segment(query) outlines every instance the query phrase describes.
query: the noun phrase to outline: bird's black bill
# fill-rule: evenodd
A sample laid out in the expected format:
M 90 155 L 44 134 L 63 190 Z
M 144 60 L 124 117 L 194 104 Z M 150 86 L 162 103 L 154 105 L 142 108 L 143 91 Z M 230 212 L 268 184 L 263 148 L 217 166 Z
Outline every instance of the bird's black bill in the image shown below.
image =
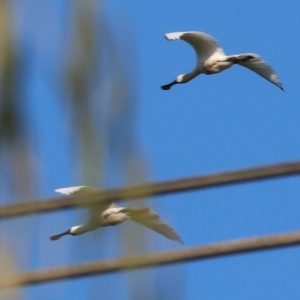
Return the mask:
M 161 89 L 165 90 L 169 90 L 173 85 L 177 84 L 177 81 L 176 80 L 174 81 L 173 82 L 166 85 L 161 86 Z
M 66 235 L 71 234 L 70 231 L 70 230 L 66 231 L 66 232 L 56 235 L 50 237 L 51 240 L 57 240 L 61 238 L 62 236 Z

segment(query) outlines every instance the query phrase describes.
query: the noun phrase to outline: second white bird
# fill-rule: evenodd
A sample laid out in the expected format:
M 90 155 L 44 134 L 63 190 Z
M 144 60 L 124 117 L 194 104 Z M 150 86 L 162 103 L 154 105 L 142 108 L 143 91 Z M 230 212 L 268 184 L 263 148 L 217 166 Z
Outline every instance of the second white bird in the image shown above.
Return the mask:
M 90 211 L 90 217 L 87 223 L 80 225 L 71 227 L 70 229 L 62 233 L 50 237 L 51 240 L 57 240 L 65 235 L 72 235 L 74 236 L 83 234 L 101 227 L 112 226 L 117 225 L 130 219 L 159 233 L 169 239 L 178 242 L 183 243 L 180 237 L 173 228 L 163 221 L 156 212 L 153 211 L 146 207 L 136 207 L 130 208 L 120 207 L 113 203 L 109 204 L 100 204 L 102 203 L 91 206 Z M 92 197 L 94 194 L 100 192 L 96 188 L 84 186 L 75 186 L 77 187 L 62 188 L 55 191 L 67 195 L 73 195 L 82 198 Z

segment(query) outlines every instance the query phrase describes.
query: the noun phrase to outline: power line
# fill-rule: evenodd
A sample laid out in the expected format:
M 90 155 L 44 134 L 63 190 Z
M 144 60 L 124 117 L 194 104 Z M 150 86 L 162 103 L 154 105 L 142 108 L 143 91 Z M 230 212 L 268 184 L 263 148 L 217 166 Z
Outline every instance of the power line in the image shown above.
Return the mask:
M 267 179 L 291 175 L 300 174 L 300 161 L 295 162 L 285 163 L 225 172 L 175 180 L 171 180 L 162 182 L 145 184 L 129 187 L 106 190 L 94 193 L 87 199 L 81 199 L 74 197 L 60 197 L 44 200 L 34 200 L 6 205 L 0 206 L 0 219 L 17 216 L 47 212 L 63 209 L 72 208 L 76 206 L 86 206 L 101 201 L 115 201 L 124 199 L 129 200 L 151 196 L 157 196 L 166 194 L 193 190 L 232 184 L 247 182 L 256 180 Z
M 122 258 L 113 259 L 82 264 L 78 264 L 73 266 L 55 268 L 47 270 L 32 271 L 19 273 L 11 276 L 7 275 L 0 278 L 0 287 L 5 288 L 15 286 L 39 284 L 60 280 L 77 278 L 85 276 L 98 275 L 141 268 L 159 266 L 182 262 L 220 257 L 228 255 L 271 249 L 283 247 L 294 246 L 300 244 L 300 231 L 287 233 L 253 238 L 241 239 L 218 243 L 172 251 L 140 255 L 134 255 Z

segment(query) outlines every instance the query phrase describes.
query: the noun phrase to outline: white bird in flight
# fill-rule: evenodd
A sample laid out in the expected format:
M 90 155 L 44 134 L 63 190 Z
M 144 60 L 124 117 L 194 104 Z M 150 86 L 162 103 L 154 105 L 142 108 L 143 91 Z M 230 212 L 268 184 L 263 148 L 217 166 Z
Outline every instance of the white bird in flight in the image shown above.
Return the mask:
M 277 86 L 283 91 L 283 87 L 278 76 L 270 65 L 259 57 L 257 54 L 251 53 L 247 53 L 227 56 L 216 40 L 211 36 L 205 33 L 192 31 L 188 32 L 179 32 L 169 33 L 165 35 L 165 39 L 173 41 L 179 39 L 184 40 L 192 46 L 196 52 L 197 58 L 197 64 L 194 70 L 189 73 L 177 76 L 176 80 L 160 87 L 164 90 L 169 90 L 174 84 L 185 83 L 191 80 L 197 76 L 203 73 L 207 75 L 215 74 L 223 71 L 235 64 L 245 67 L 255 72 Z
M 120 207 L 113 203 L 105 204 L 100 203 L 90 207 L 90 217 L 87 223 L 83 225 L 74 226 L 62 233 L 50 237 L 51 240 L 57 240 L 65 235 L 74 235 L 72 236 L 80 235 L 98 228 L 99 227 L 113 226 L 124 222 L 129 219 L 147 227 L 159 233 L 169 239 L 183 244 L 182 240 L 175 230 L 161 219 L 157 213 L 146 207 L 136 207 L 130 208 Z M 55 191 L 62 194 L 71 195 L 82 198 L 87 198 L 92 196 L 95 192 L 99 192 L 100 190 L 96 188 L 84 186 L 75 186 L 77 187 L 72 187 L 57 189 Z

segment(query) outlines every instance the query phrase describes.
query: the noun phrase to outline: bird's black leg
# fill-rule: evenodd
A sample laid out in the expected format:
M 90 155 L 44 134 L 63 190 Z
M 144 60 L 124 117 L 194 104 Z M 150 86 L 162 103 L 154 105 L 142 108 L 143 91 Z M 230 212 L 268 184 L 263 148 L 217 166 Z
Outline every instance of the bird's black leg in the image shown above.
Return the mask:
M 239 62 L 244 62 L 249 60 L 255 58 L 254 56 L 250 55 L 240 55 L 238 58 Z
M 256 57 L 252 56 L 253 55 L 239 55 L 241 56 L 234 57 L 230 57 L 226 59 L 226 61 L 230 62 L 234 62 L 232 63 L 234 64 L 247 61 Z

